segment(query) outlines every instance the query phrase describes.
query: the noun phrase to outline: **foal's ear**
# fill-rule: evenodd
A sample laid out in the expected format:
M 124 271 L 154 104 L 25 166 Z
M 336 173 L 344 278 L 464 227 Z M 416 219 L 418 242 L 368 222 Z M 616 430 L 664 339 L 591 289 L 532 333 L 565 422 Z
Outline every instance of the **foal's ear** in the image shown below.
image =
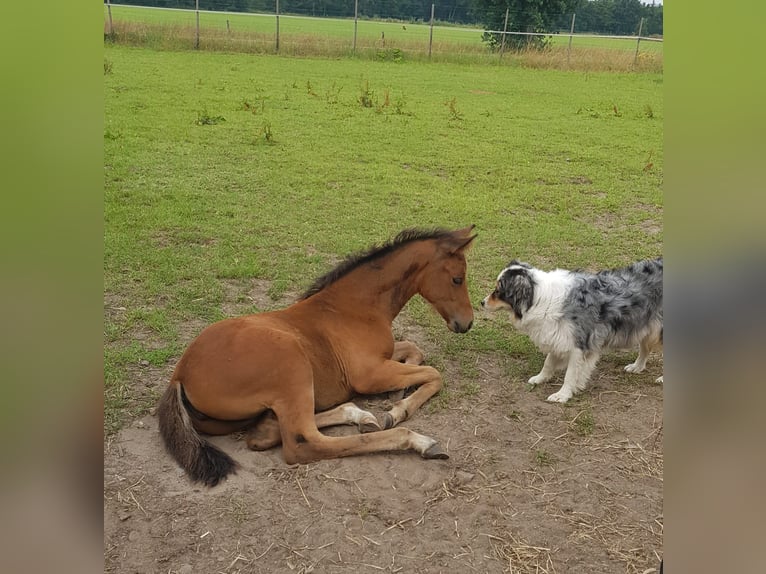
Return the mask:
M 476 227 L 473 224 L 465 228 L 456 230 L 451 233 L 447 244 L 447 248 L 450 254 L 453 254 L 459 251 L 465 251 L 469 249 L 473 240 L 478 236 L 475 234 L 471 235 L 471 231 Z

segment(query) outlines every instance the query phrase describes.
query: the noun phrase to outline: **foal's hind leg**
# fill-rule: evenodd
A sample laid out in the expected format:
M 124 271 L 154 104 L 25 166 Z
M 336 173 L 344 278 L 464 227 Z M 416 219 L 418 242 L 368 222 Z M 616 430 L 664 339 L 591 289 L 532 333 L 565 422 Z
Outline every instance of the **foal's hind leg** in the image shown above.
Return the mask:
M 391 360 L 401 363 L 419 365 L 423 364 L 425 358 L 424 354 L 417 345 L 409 341 L 405 340 L 394 343 L 394 349 Z M 404 397 L 405 389 L 401 389 L 390 392 L 388 396 L 390 400 L 395 402 L 400 400 Z
M 321 429 L 326 427 L 344 424 L 358 425 L 360 432 L 371 432 L 381 430 L 376 417 L 371 413 L 360 408 L 352 402 L 347 402 L 330 410 L 321 412 L 315 415 L 315 422 L 317 427 Z
M 283 447 L 283 457 L 288 464 L 299 463 L 306 463 L 318 460 L 342 457 L 377 452 L 415 450 L 424 458 L 447 459 L 448 455 L 434 439 L 403 428 L 385 430 L 378 432 L 334 437 L 323 435 L 316 426 L 316 421 L 311 412 L 313 405 L 313 394 L 309 391 L 305 395 L 293 394 L 290 401 L 286 401 L 274 406 L 280 425 Z
M 353 402 L 347 402 L 327 411 L 320 412 L 315 415 L 315 423 L 318 429 L 338 425 L 357 425 L 362 433 L 382 430 L 373 414 L 358 407 Z M 281 438 L 279 422 L 273 411 L 268 411 L 258 423 L 249 430 L 246 440 L 248 447 L 253 450 L 265 450 L 281 444 Z
M 268 449 L 281 444 L 281 438 L 278 421 L 273 411 L 268 411 L 262 417 L 254 426 L 249 429 L 245 438 L 247 446 L 252 450 L 260 451 Z

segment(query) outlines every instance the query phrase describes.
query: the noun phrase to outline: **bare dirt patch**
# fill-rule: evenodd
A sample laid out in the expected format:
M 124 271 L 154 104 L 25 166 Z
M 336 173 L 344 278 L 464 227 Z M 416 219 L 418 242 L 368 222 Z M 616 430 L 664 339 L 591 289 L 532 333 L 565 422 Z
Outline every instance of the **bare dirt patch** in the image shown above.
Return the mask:
M 584 223 L 593 226 L 600 230 L 605 236 L 615 229 L 624 228 L 628 225 L 639 230 L 644 234 L 649 235 L 656 235 L 662 232 L 663 228 L 661 221 L 660 209 L 654 206 L 639 203 L 634 207 L 633 211 L 644 217 L 643 221 L 633 224 L 626 224 L 618 214 L 607 212 L 596 214 L 592 214 L 587 217 L 580 220 Z M 606 194 L 600 193 L 599 197 Z
M 104 444 L 104 505 L 105 571 L 117 574 L 152 573 L 390 572 L 417 573 L 487 572 L 540 573 L 650 573 L 658 566 L 662 545 L 662 387 L 653 381 L 662 372 L 661 358 L 654 357 L 646 374 L 626 375 L 621 368 L 634 359 L 632 354 L 607 354 L 598 365 L 589 390 L 566 405 L 545 403 L 545 398 L 561 384 L 561 380 L 530 390 L 524 382 L 535 370 L 524 363 L 511 370 L 523 373 L 508 378 L 510 357 L 491 354 L 476 356 L 477 376 L 465 381 L 456 369 L 448 367 L 444 376 L 450 390 L 472 382 L 481 388 L 474 396 L 456 396 L 443 408 L 424 408 L 403 425 L 440 440 L 451 456 L 448 460 L 424 460 L 415 454 L 382 454 L 290 466 L 282 461 L 280 449 L 254 453 L 233 436 L 210 438 L 242 464 L 238 473 L 211 490 L 192 484 L 162 448 L 154 415 L 138 418 Z M 428 354 L 425 332 L 404 314 L 394 324 L 395 335 L 416 341 Z M 147 368 L 136 377 L 135 387 L 165 387 L 167 372 Z M 389 405 L 384 397 L 361 398 L 358 404 L 379 414 Z M 329 434 L 357 432 L 355 428 L 329 428 Z M 240 286 L 265 293 L 267 284 Z
M 224 291 L 225 299 L 222 305 L 222 311 L 226 316 L 231 317 L 249 313 L 254 313 L 272 310 L 285 307 L 297 300 L 300 294 L 296 291 L 287 291 L 274 298 L 270 293 L 272 286 L 270 281 L 263 279 L 233 279 L 221 281 Z

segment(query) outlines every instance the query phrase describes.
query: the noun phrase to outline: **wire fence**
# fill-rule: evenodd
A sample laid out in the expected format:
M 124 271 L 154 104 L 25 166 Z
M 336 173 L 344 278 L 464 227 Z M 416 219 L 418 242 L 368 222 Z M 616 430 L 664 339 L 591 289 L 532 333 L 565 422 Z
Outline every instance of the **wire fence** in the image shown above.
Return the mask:
M 104 30 L 108 38 L 129 43 L 182 48 L 192 45 L 196 49 L 226 50 L 295 55 L 370 55 L 375 58 L 396 60 L 411 57 L 423 59 L 487 58 L 499 61 L 512 57 L 506 41 L 512 37 L 544 38 L 546 47 L 535 56 L 541 60 L 556 60 L 568 67 L 579 60 L 596 58 L 614 63 L 615 67 L 654 68 L 662 66 L 662 38 L 643 36 L 643 17 L 637 24 L 637 35 L 610 35 L 581 33 L 575 32 L 576 14 L 572 14 L 569 30 L 547 33 L 511 31 L 509 24 L 512 14 L 506 9 L 503 29 L 491 30 L 468 26 L 448 26 L 436 19 L 437 7 L 433 2 L 430 6 L 430 17 L 424 22 L 393 20 L 376 20 L 360 17 L 358 0 L 353 0 L 352 16 L 346 18 L 316 17 L 307 15 L 285 14 L 280 11 L 280 0 L 273 0 L 274 12 L 241 12 L 199 9 L 199 0 L 189 0 L 195 3 L 194 8 L 174 8 L 139 6 L 106 0 Z M 525 57 L 534 57 L 530 50 Z M 486 42 L 493 37 L 499 41 Z

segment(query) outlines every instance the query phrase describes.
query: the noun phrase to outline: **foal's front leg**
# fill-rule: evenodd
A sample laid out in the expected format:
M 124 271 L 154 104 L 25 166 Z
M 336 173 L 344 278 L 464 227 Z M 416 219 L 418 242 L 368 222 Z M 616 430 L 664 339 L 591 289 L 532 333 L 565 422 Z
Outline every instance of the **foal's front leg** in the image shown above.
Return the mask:
M 439 392 L 442 386 L 442 380 L 438 371 L 430 366 L 415 365 L 389 360 L 384 362 L 374 369 L 369 378 L 354 385 L 354 389 L 361 394 L 377 394 L 389 391 L 403 390 L 409 387 L 418 387 L 411 395 L 396 402 L 388 413 L 384 413 L 384 429 L 390 429 L 408 418 L 432 396 Z
M 394 349 L 391 360 L 409 364 L 421 365 L 424 361 L 425 355 L 418 346 L 410 341 L 405 340 L 403 341 L 394 342 Z
M 409 341 L 405 340 L 394 343 L 394 349 L 391 360 L 401 363 L 419 365 L 423 364 L 425 358 L 424 354 L 417 345 Z M 404 397 L 405 389 L 400 389 L 389 393 L 389 399 L 395 402 L 400 400 Z

